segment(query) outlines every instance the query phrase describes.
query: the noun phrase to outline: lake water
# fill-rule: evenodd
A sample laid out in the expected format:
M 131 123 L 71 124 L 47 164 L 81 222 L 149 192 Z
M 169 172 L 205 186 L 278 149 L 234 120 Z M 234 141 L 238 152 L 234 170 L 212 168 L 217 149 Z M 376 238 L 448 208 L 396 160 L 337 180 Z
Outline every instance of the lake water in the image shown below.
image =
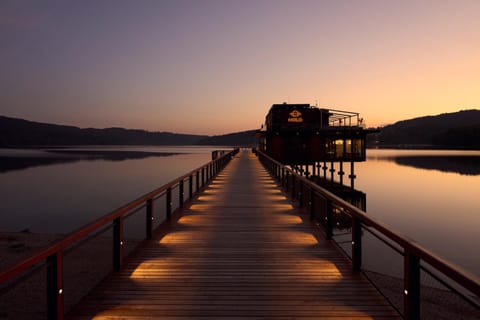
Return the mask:
M 28 229 L 32 232 L 45 233 L 67 233 L 161 185 L 202 165 L 211 159 L 211 151 L 219 147 L 84 147 L 52 152 L 31 149 L 27 150 L 0 149 L 0 231 L 17 231 Z M 480 275 L 480 257 L 478 246 L 480 239 L 480 151 L 372 150 L 367 150 L 367 162 L 355 163 L 355 188 L 366 193 L 367 213 L 374 217 L 473 273 Z M 367 255 L 378 256 L 383 251 L 367 250 Z
M 389 225 L 399 232 L 415 240 L 433 252 L 438 254 L 480 276 L 480 252 L 478 244 L 480 243 L 480 151 L 382 150 L 367 150 L 367 162 L 357 163 L 355 169 L 358 177 L 355 183 L 356 188 L 366 193 L 368 214 Z
M 68 233 L 162 185 L 210 161 L 211 151 L 219 148 L 215 147 L 86 147 L 82 148 L 56 149 L 52 151 L 40 150 L 28 150 L 0 149 L 0 200 L 1 206 L 0 231 L 19 231 L 28 229 L 32 232 L 45 233 Z

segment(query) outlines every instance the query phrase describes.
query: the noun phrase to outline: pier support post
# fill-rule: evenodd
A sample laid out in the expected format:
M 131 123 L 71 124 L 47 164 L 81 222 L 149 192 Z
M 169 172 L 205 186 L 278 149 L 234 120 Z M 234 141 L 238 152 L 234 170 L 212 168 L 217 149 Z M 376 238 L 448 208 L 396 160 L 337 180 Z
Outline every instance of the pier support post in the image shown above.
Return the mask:
M 339 170 L 338 174 L 340 177 L 340 185 L 343 186 L 343 178 L 344 174 L 343 167 L 343 163 L 344 162 L 340 161 L 339 166 Z
M 331 181 L 330 180 L 332 187 L 334 184 L 334 174 L 335 170 L 334 166 L 334 162 L 332 161 L 330 165 L 331 167 L 329 171 L 330 171 Z
M 350 173 L 349 177 L 351 181 L 351 188 L 353 191 L 354 187 L 354 181 L 356 177 L 356 175 L 354 173 L 354 163 L 352 160 L 350 168 Z

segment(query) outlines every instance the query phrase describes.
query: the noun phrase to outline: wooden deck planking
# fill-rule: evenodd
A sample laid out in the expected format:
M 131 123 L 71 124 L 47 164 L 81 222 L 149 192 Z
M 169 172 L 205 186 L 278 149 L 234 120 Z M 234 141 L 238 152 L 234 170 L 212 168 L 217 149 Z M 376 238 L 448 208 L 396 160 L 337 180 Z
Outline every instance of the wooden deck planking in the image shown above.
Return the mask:
M 239 154 L 199 196 L 175 223 L 127 260 L 121 271 L 108 278 L 96 288 L 69 314 L 68 319 L 173 319 L 192 318 L 219 319 L 262 318 L 293 319 L 353 319 L 394 319 L 399 317 L 395 310 L 387 303 L 360 273 L 352 273 L 350 262 L 331 244 L 323 239 L 315 225 L 299 215 L 282 193 L 255 157 L 247 151 Z

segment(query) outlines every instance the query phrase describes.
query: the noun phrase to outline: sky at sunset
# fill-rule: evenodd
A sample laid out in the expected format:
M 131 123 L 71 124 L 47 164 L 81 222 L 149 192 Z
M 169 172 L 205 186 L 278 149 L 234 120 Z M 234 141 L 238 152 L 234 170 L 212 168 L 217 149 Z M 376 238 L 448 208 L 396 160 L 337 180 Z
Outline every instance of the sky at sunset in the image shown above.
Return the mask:
M 359 112 L 367 126 L 378 126 L 418 116 L 480 108 L 480 0 L 350 0 L 284 1 L 280 0 L 158 1 L 83 0 L 73 1 L 1 0 L 0 5 L 0 115 L 24 118 L 35 121 L 99 128 L 115 127 L 214 135 L 259 128 L 270 106 L 275 103 L 308 103 L 322 107 Z

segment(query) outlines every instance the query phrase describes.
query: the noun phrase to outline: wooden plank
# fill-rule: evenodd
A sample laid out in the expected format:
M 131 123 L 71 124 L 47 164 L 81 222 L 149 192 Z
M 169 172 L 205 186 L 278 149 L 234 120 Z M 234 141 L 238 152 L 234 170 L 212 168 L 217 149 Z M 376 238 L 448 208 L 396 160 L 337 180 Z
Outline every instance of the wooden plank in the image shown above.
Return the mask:
M 126 261 L 121 271 L 111 276 L 98 286 L 72 310 L 66 319 L 189 319 L 194 318 L 217 319 L 244 319 L 248 318 L 305 319 L 399 319 L 399 315 L 360 273 L 352 273 L 350 262 L 331 244 L 323 239 L 317 227 L 299 213 L 282 193 L 253 155 L 246 152 L 239 154 L 224 170 L 184 211 L 174 224 L 167 226 Z

